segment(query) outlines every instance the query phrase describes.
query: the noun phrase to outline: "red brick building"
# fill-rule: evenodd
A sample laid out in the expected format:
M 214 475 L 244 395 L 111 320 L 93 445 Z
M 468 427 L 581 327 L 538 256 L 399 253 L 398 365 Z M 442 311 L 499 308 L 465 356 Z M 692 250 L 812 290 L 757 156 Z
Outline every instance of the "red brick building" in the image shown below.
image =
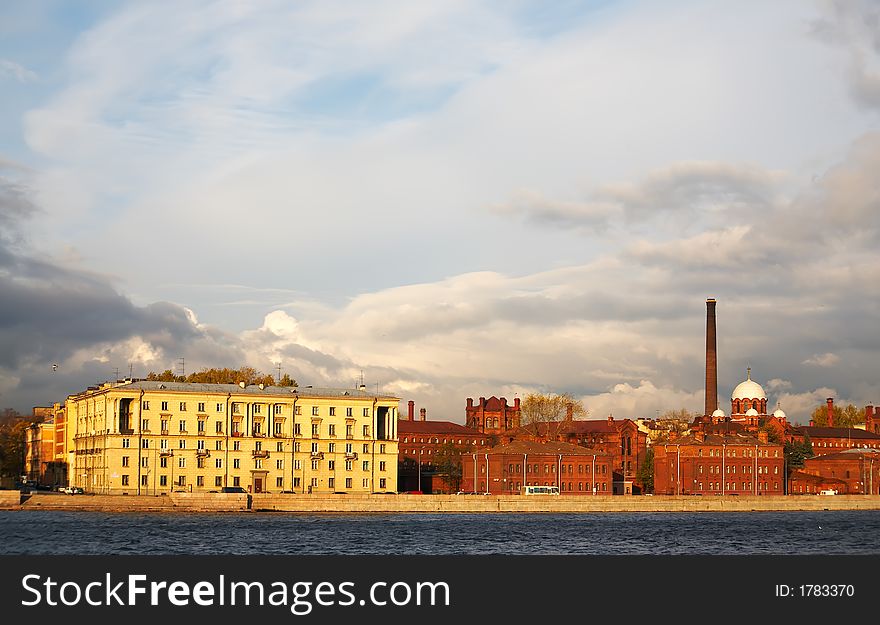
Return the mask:
M 515 397 L 513 406 L 508 405 L 506 398 L 493 396 L 488 399 L 481 397 L 476 405 L 473 398 L 467 398 L 466 415 L 466 425 L 482 433 L 498 435 L 521 426 L 521 417 L 520 399 Z
M 638 470 L 644 460 L 647 449 L 647 433 L 639 429 L 638 424 L 630 419 L 615 419 L 610 416 L 606 419 L 596 420 L 570 420 L 548 423 L 531 423 L 507 434 L 503 437 L 508 441 L 517 440 L 529 440 L 543 442 L 564 442 L 589 448 L 611 456 L 614 473 L 614 493 L 619 494 L 632 494 L 641 492 L 641 485 L 636 478 Z
M 602 452 L 562 442 L 543 442 L 516 440 L 483 451 L 462 455 L 462 491 L 495 494 L 520 494 L 525 485 L 558 486 L 561 495 L 612 495 L 613 458 Z
M 789 494 L 814 494 L 822 490 L 835 490 L 839 494 L 880 494 L 880 450 L 854 448 L 821 455 L 806 460 L 804 468 L 800 471 L 793 473 L 789 482 Z
M 864 448 L 880 450 L 880 435 L 857 428 L 824 427 L 810 426 L 794 426 L 787 432 L 787 439 L 800 442 L 809 437 L 814 455 L 821 455 L 835 453 L 848 449 Z
M 445 445 L 451 444 L 468 453 L 476 449 L 484 449 L 490 446 L 491 437 L 478 431 L 450 421 L 429 421 L 426 417 L 426 409 L 421 407 L 419 420 L 414 419 L 414 402 L 409 400 L 407 418 L 398 420 L 398 492 L 420 491 L 426 494 L 450 492 L 454 489 L 448 476 L 438 471 L 433 461 L 438 449 Z
M 880 434 L 880 411 L 875 411 L 874 405 L 867 405 L 865 408 L 865 430 L 872 433 Z
M 767 442 L 766 433 L 761 433 L 756 437 L 740 433 L 720 434 L 707 434 L 699 430 L 692 435 L 654 446 L 654 492 L 658 494 L 679 495 L 782 495 L 784 491 L 784 461 L 783 446 Z

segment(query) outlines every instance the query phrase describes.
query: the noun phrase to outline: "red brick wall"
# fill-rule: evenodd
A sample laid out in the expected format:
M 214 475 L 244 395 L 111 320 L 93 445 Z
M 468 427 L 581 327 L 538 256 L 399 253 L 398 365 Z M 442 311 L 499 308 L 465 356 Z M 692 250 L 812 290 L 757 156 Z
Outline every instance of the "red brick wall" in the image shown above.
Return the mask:
M 463 477 L 461 489 L 467 492 L 486 492 L 488 479 L 488 493 L 493 494 L 520 494 L 524 485 L 541 485 L 560 486 L 560 495 L 592 495 L 594 486 L 598 495 L 612 495 L 612 460 L 607 456 L 596 456 L 594 464 L 594 455 L 563 455 L 561 461 L 557 454 L 478 454 L 462 456 Z M 476 481 L 475 476 L 475 460 L 476 464 Z

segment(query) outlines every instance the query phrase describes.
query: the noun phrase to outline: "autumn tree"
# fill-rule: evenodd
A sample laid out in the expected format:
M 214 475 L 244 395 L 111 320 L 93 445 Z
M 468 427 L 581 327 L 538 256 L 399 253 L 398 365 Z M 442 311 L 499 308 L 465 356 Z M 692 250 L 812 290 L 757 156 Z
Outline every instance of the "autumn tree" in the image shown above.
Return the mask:
M 170 370 L 166 370 L 161 373 L 150 372 L 145 379 L 153 381 L 222 384 L 244 382 L 248 385 L 259 384 L 270 386 L 276 384 L 273 376 L 261 372 L 250 366 L 242 366 L 237 369 L 223 368 L 205 368 L 188 376 L 177 376 Z M 280 381 L 279 386 L 295 387 L 299 384 L 286 373 Z
M 689 411 L 685 408 L 668 410 L 659 416 L 656 420 L 657 427 L 665 431 L 655 439 L 655 443 L 659 443 L 666 442 L 675 436 L 680 435 L 687 431 L 693 421 L 698 415 Z
M 462 458 L 463 448 L 449 442 L 438 446 L 435 450 L 431 457 L 431 462 L 435 471 L 441 478 L 449 492 L 457 492 L 460 488 L 462 477 Z
M 0 476 L 8 477 L 13 476 L 17 478 L 23 474 L 25 465 L 26 439 L 26 433 L 29 426 L 41 420 L 25 416 L 13 409 L 7 408 L 0 413 Z
M 570 394 L 547 395 L 539 393 L 529 393 L 521 404 L 521 416 L 523 425 L 537 424 L 542 429 L 546 428 L 547 437 L 551 439 L 556 437 L 564 423 L 573 419 L 587 416 L 588 412 L 581 401 L 576 399 Z
M 864 409 L 860 409 L 852 404 L 849 404 L 842 408 L 835 404 L 832 409 L 833 411 L 834 427 L 848 428 L 865 423 L 865 413 Z M 816 427 L 828 427 L 827 404 L 822 404 L 814 409 L 810 417 Z

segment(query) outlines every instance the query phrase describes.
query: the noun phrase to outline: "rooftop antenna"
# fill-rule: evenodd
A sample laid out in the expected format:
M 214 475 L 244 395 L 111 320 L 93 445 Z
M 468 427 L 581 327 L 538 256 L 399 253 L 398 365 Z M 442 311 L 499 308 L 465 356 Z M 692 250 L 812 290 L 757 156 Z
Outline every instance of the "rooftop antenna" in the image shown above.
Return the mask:
M 133 379 L 133 364 L 131 363 L 129 363 L 129 379 Z
M 276 363 L 275 362 L 278 373 L 277 374 L 276 383 L 280 385 L 281 379 L 281 363 L 280 361 Z
M 180 375 L 181 377 L 185 377 L 185 361 L 184 357 L 180 357 L 179 360 Z
M 114 381 L 118 381 L 119 379 L 119 369 L 117 366 L 114 370 L 115 372 L 115 376 Z

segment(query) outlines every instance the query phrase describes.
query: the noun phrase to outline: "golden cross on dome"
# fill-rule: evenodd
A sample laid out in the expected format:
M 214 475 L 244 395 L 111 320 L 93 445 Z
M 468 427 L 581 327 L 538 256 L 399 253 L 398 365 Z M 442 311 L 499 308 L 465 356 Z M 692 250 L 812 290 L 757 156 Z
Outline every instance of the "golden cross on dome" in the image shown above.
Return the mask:
M 747 379 L 750 380 L 750 374 L 751 368 L 749 367 L 751 366 L 747 367 Z

